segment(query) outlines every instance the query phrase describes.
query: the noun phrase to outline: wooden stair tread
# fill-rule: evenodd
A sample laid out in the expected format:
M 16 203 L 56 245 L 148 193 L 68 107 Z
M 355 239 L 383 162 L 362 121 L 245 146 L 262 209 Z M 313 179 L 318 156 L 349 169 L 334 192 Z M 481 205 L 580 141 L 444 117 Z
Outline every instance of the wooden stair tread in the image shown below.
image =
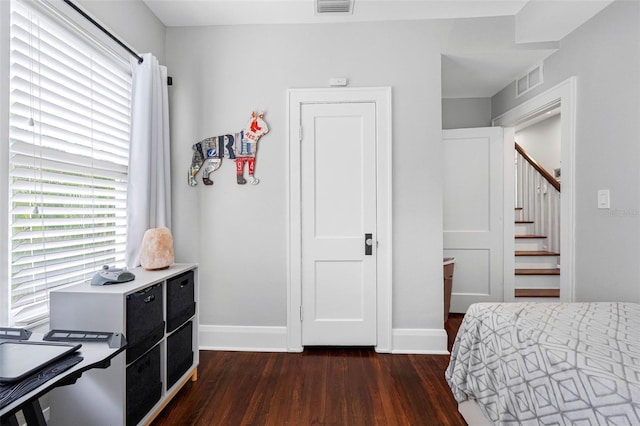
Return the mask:
M 515 256 L 559 256 L 560 254 L 558 253 L 546 251 L 515 251 Z
M 515 238 L 518 239 L 526 239 L 543 238 L 547 238 L 547 236 L 542 235 L 538 235 L 527 234 L 523 235 L 515 235 Z
M 525 289 L 521 288 L 522 289 L 514 289 L 514 297 L 555 297 L 560 298 L 560 289 L 550 288 L 529 288 Z
M 513 223 L 518 224 L 532 224 L 535 222 L 533 221 L 517 220 Z
M 516 268 L 515 271 L 515 275 L 560 275 L 560 270 L 559 268 L 541 269 L 534 269 Z
M 521 207 L 515 207 L 515 210 L 523 210 L 523 208 Z

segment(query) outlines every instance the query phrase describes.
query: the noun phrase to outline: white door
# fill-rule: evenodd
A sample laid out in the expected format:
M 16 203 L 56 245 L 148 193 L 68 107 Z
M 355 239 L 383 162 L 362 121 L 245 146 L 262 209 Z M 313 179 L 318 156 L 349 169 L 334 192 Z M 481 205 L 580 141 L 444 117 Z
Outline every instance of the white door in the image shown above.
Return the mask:
M 376 103 L 335 103 L 301 104 L 302 139 L 301 144 L 301 221 L 302 287 L 302 345 L 376 345 L 376 155 Z
M 444 255 L 455 257 L 451 306 L 451 312 L 465 313 L 470 303 L 503 301 L 504 275 L 504 172 L 504 144 L 503 129 L 499 127 L 458 129 L 443 131 L 443 167 L 444 171 L 443 206 L 443 237 Z

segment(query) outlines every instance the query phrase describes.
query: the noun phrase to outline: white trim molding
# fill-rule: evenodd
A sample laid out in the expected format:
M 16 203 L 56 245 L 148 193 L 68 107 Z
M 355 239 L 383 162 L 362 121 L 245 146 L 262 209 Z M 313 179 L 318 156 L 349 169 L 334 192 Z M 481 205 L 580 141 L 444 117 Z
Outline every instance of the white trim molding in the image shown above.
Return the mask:
M 9 179 L 9 93 L 10 23 L 10 1 L 0 1 L 0 135 L 0 139 L 8 142 L 0 144 L 0 191 L 1 203 L 3 207 L 0 211 L 0 272 L 0 318 L 0 326 L 7 326 L 9 322 L 10 273 L 9 236 L 9 211 L 7 205 L 9 197 L 8 193 Z
M 565 302 L 571 302 L 575 300 L 575 197 L 575 165 L 577 80 L 575 76 L 570 78 L 504 113 L 493 120 L 493 126 L 513 127 L 554 106 L 560 105 L 561 123 L 561 152 L 562 174 L 560 255 L 560 301 Z
M 287 94 L 288 98 L 288 220 L 289 226 L 287 244 L 288 275 L 287 280 L 287 349 L 292 352 L 302 352 L 302 326 L 300 318 L 300 308 L 302 304 L 301 246 L 300 145 L 299 138 L 301 105 L 307 103 L 339 103 L 372 102 L 376 104 L 377 212 L 377 229 L 378 243 L 376 264 L 377 272 L 377 304 L 376 309 L 377 327 L 376 352 L 392 352 L 392 152 L 391 145 L 392 138 L 391 87 L 379 88 L 338 88 L 290 89 Z
M 287 332 L 286 327 L 248 326 L 229 326 L 205 325 L 199 324 L 199 349 L 204 350 L 252 351 L 255 352 L 283 352 L 287 351 Z
M 504 166 L 503 185 L 503 199 L 504 203 L 503 218 L 505 219 L 514 217 L 515 193 L 514 170 L 514 152 L 515 130 L 513 127 L 503 128 L 503 162 Z M 514 273 L 515 267 L 515 242 L 514 238 L 515 232 L 515 224 L 513 220 L 503 220 L 503 255 L 504 259 L 503 266 L 503 302 L 513 302 L 515 299 L 514 293 L 515 283 L 515 277 Z
M 448 355 L 449 351 L 441 349 L 447 347 L 448 339 L 447 332 L 443 329 L 393 329 L 393 354 L 439 354 Z
M 229 326 L 205 325 L 199 324 L 199 350 L 206 350 L 244 351 L 263 352 L 293 352 L 288 344 L 288 334 L 287 327 L 277 326 Z M 441 349 L 447 347 L 448 338 L 445 329 L 395 329 L 391 331 L 393 350 L 382 350 L 376 348 L 377 352 L 400 354 L 437 354 L 448 355 L 448 351 Z

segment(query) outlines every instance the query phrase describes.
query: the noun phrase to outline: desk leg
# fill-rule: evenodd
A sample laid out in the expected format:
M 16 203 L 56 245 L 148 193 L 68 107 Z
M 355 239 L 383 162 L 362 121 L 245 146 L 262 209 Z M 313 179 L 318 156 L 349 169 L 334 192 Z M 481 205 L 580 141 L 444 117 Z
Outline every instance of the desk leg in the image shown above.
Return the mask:
M 25 418 L 26 424 L 29 426 L 33 425 L 42 426 L 46 426 L 46 421 L 40 405 L 37 398 L 32 401 L 24 406 L 22 410 Z

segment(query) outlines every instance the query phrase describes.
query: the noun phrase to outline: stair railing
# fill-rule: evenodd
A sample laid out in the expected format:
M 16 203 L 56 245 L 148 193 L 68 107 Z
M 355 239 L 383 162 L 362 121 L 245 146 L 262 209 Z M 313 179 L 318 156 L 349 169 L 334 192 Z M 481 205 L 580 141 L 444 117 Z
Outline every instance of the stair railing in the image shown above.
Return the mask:
M 541 166 L 519 145 L 515 142 L 515 197 L 516 207 L 522 207 L 522 220 L 534 222 L 533 227 L 534 235 L 547 235 L 546 251 L 559 253 L 560 247 L 560 182 Z

